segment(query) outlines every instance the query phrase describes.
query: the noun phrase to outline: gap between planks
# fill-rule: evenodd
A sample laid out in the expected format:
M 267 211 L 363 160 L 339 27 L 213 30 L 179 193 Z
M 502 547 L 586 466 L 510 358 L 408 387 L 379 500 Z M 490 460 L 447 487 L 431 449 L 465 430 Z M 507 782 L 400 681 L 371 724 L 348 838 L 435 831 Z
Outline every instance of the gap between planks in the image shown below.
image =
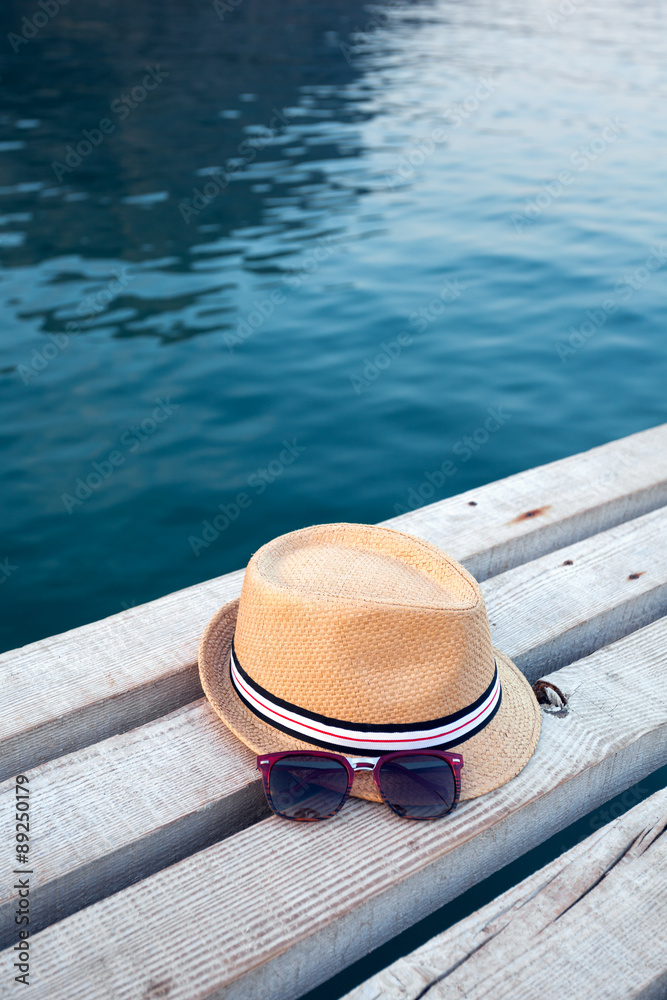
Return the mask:
M 210 617 L 221 604 L 239 595 L 243 574 L 242 570 L 175 593 L 104 620 L 0 655 L 0 779 L 155 719 L 201 696 L 195 663 L 198 639 Z M 431 540 L 460 560 L 481 580 L 667 504 L 667 428 L 665 424 L 428 506 L 384 523 Z
M 267 811 L 252 753 L 229 732 L 202 699 L 164 718 L 28 771 L 40 808 L 50 819 L 46 836 L 37 845 L 36 930 L 103 898 L 259 820 Z M 667 607 L 667 509 L 662 509 L 483 583 L 495 641 L 533 680 L 644 625 Z M 0 892 L 0 948 L 11 942 L 11 880 L 7 880 Z M 13 786 L 9 780 L 0 786 L 0 832 L 9 820 Z M 638 580 L 628 580 L 628 567 L 644 567 Z
M 293 1000 L 652 771 L 667 762 L 667 705 L 660 695 L 666 659 L 667 622 L 663 619 L 551 675 L 569 699 L 566 714 L 543 713 L 543 732 L 534 757 L 515 779 L 485 796 L 464 804 L 443 823 L 409 824 L 379 805 L 354 800 L 329 824 L 289 824 L 273 816 L 42 931 L 31 940 L 39 959 L 31 994 L 40 1000 L 99 1000 L 111 996 L 143 1000 L 162 982 L 169 1000 L 191 1000 L 192 995 L 220 1000 Z M 206 941 L 205 960 L 193 961 L 192 940 Z
M 640 996 L 645 1000 L 663 1000 L 667 993 L 667 846 L 667 789 L 663 789 L 480 909 L 353 989 L 342 1000 L 488 1000 L 580 1000 L 581 996 L 602 1000 L 627 1000 Z

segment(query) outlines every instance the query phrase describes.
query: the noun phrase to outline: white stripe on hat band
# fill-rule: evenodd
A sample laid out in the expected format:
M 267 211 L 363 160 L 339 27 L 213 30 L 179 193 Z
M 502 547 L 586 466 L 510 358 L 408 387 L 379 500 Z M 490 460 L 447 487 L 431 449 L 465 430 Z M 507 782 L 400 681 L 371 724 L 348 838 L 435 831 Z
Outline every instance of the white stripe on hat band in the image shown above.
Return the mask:
M 456 744 L 464 741 L 469 733 L 479 731 L 496 711 L 501 697 L 501 688 L 499 676 L 485 701 L 454 721 L 434 728 L 426 728 L 427 723 L 412 731 L 390 732 L 367 731 L 362 728 L 355 730 L 313 720 L 282 704 L 273 703 L 266 693 L 260 692 L 247 674 L 242 677 L 232 650 L 230 668 L 232 681 L 239 695 L 256 713 L 283 730 L 289 730 L 293 735 L 311 743 L 336 743 L 354 753 L 356 748 L 377 749 L 378 754 L 395 750 L 429 748 L 449 742 Z

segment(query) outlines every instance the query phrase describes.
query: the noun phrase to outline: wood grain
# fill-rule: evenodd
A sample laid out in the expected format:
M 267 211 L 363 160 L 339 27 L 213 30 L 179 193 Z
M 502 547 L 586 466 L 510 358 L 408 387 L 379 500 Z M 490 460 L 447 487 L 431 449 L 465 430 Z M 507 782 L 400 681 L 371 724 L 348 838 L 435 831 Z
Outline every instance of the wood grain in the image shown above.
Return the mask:
M 517 474 L 388 520 L 383 524 L 418 535 L 438 545 L 461 562 L 481 581 L 667 504 L 667 423 L 570 457 Z
M 200 699 L 154 722 L 47 763 L 27 772 L 32 803 L 32 868 L 34 872 L 31 923 L 32 933 L 177 861 L 270 814 L 256 768 L 256 757 L 220 721 L 205 699 Z M 0 949 L 14 942 L 19 928 L 14 924 L 15 896 L 11 874 L 12 860 L 9 850 L 0 863 Z M 12 843 L 14 816 L 14 778 L 0 785 L 0 843 Z
M 402 958 L 347 994 L 343 1000 L 482 1000 L 491 997 L 498 1000 L 625 1000 L 640 996 L 645 1000 L 663 1000 L 667 993 L 667 835 L 667 789 L 657 793 L 465 919 Z
M 46 833 L 35 835 L 35 929 L 42 928 L 145 877 L 256 821 L 267 812 L 252 754 L 223 726 L 203 699 L 165 717 L 28 771 L 40 814 L 50 817 Z M 497 644 L 520 663 L 532 679 L 579 657 L 652 620 L 659 605 L 667 611 L 667 509 L 662 509 L 566 549 L 573 565 L 562 567 L 563 552 L 541 558 L 483 583 Z M 0 880 L 0 948 L 9 944 L 16 929 L 13 924 L 11 879 Z M 0 784 L 0 835 L 11 817 L 12 780 Z M 627 581 L 630 554 L 648 569 L 635 581 Z M 141 794 L 130 794 L 138 785 Z
M 223 603 L 239 595 L 244 572 L 238 571 L 102 620 L 0 655 L 0 779 L 167 714 L 202 695 L 196 664 L 198 642 L 206 622 Z
M 656 511 L 521 566 L 487 581 L 482 585 L 495 645 L 509 654 L 532 683 L 544 673 L 586 655 L 667 613 L 667 507 Z
M 243 575 L 241 570 L 206 582 L 92 624 L 0 655 L 0 780 L 166 714 L 202 695 L 195 666 L 197 643 L 207 621 L 221 604 L 239 595 Z M 523 473 L 384 522 L 434 541 L 483 579 L 654 509 L 667 503 L 667 424 Z
M 569 700 L 567 714 L 544 713 L 542 735 L 535 756 L 517 778 L 486 796 L 466 803 L 443 823 L 408 823 L 381 806 L 355 800 L 335 820 L 319 824 L 290 824 L 272 816 L 45 930 L 33 938 L 35 975 L 31 995 L 46 1000 L 143 1000 L 158 996 L 186 1000 L 193 996 L 235 1000 L 292 1000 L 661 765 L 667 762 L 667 704 L 663 695 L 667 645 L 667 621 L 661 620 L 552 675 Z

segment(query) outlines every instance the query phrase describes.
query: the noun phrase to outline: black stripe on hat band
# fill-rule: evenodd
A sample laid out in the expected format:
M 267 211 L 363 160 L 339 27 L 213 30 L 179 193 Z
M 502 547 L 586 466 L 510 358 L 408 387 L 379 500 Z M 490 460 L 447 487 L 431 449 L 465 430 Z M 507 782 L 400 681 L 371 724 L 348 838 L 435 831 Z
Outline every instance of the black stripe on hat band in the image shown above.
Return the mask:
M 502 696 L 496 663 L 493 680 L 482 696 L 462 710 L 445 717 L 420 723 L 388 724 L 366 724 L 345 722 L 313 713 L 273 696 L 250 678 L 239 664 L 233 649 L 230 667 L 232 683 L 237 694 L 247 708 L 263 722 L 297 740 L 326 749 L 353 755 L 376 756 L 395 750 L 446 749 L 463 743 L 484 729 L 495 716 L 501 704 Z M 452 730 L 439 733 L 437 729 Z M 343 738 L 345 730 L 351 735 Z

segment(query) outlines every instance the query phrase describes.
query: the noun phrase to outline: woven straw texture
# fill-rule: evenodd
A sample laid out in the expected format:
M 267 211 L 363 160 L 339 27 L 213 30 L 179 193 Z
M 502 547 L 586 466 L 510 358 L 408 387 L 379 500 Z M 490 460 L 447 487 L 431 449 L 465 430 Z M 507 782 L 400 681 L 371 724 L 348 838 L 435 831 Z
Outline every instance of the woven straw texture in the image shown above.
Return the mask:
M 529 684 L 510 660 L 492 647 L 487 615 L 479 585 L 469 573 L 435 546 L 400 532 L 368 525 L 336 524 L 316 526 L 281 536 L 258 550 L 247 567 L 240 599 L 222 607 L 208 625 L 200 644 L 199 663 L 203 689 L 216 712 L 238 737 L 259 754 L 287 749 L 322 749 L 278 731 L 248 710 L 236 695 L 228 673 L 232 636 L 240 663 L 256 683 L 296 706 L 351 723 L 419 723 L 449 715 L 474 702 L 489 687 L 497 661 L 503 692 L 501 708 L 483 731 L 455 748 L 463 754 L 462 799 L 471 799 L 507 782 L 525 766 L 538 743 L 541 712 Z M 374 801 L 381 801 L 369 774 L 357 774 L 352 794 Z

